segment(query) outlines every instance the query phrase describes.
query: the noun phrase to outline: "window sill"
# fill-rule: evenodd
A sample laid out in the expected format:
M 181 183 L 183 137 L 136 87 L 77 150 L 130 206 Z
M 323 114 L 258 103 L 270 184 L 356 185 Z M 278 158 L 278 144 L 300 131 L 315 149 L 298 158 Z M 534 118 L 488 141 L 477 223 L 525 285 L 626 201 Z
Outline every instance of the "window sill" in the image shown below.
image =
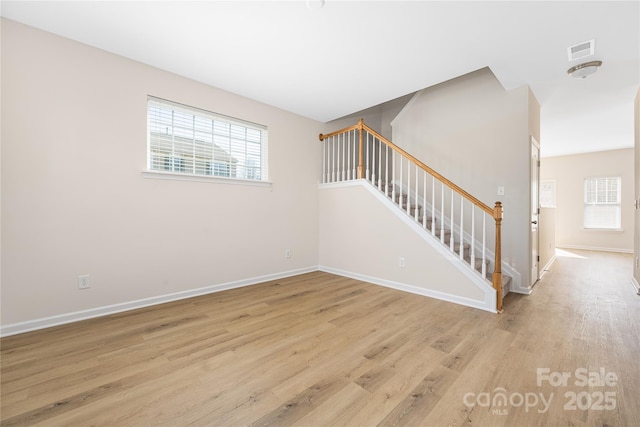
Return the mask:
M 624 232 L 624 229 L 620 228 L 589 228 L 583 227 L 583 230 L 587 231 L 604 232 Z
M 272 183 L 269 181 L 240 179 L 211 176 L 186 174 L 173 172 L 151 171 L 142 171 L 142 175 L 144 178 L 153 179 L 172 180 L 183 181 L 202 182 L 222 184 L 251 186 L 264 187 L 271 187 Z

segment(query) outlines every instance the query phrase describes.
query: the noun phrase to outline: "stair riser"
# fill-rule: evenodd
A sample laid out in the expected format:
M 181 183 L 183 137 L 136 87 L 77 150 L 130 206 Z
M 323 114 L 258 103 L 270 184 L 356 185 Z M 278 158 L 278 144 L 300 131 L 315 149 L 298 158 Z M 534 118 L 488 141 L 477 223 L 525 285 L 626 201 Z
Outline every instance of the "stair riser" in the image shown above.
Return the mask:
M 386 183 L 382 183 L 380 190 L 400 208 L 407 213 L 407 202 L 408 198 L 407 194 L 397 192 L 393 198 L 393 190 L 392 186 Z M 428 217 L 425 231 L 431 234 L 437 239 L 442 242 L 440 236 L 443 230 L 436 227 L 435 234 L 431 230 L 434 225 L 434 221 L 432 217 Z M 424 220 L 421 205 L 416 206 L 412 205 L 409 211 L 410 216 L 416 218 L 416 208 L 418 211 L 417 215 L 419 223 L 423 225 Z M 503 298 L 510 292 L 511 284 L 511 277 L 503 275 L 503 281 L 502 292 Z M 471 264 L 470 255 L 470 246 L 463 249 L 463 258 L 467 264 Z M 444 229 L 444 244 L 450 248 L 451 231 Z M 477 272 L 482 272 L 482 259 L 475 258 L 474 267 Z M 486 265 L 485 270 L 487 272 L 488 280 L 492 280 L 490 270 L 490 260 L 485 260 Z M 459 247 L 457 243 L 454 248 L 454 252 L 459 256 Z

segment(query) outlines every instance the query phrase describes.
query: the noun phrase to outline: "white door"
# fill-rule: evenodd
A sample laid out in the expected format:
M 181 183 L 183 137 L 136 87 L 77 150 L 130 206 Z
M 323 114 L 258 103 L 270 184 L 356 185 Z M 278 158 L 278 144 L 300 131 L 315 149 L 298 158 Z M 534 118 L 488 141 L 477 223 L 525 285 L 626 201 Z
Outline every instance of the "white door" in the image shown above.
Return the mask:
M 531 204 L 531 223 L 530 227 L 531 257 L 531 280 L 530 285 L 534 285 L 539 279 L 539 214 L 540 210 L 539 203 L 539 177 L 540 159 L 539 161 L 540 150 L 539 143 L 531 136 Z

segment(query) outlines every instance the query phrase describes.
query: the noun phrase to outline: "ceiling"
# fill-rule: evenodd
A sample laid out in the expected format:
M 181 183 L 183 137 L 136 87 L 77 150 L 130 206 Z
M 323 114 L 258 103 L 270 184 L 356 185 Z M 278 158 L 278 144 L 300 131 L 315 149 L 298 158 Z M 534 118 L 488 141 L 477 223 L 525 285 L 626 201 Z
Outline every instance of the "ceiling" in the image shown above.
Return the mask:
M 34 2 L 2 0 L 1 16 L 26 24 L 323 122 L 336 119 L 488 66 L 507 90 L 528 84 L 541 106 L 541 144 L 543 157 L 632 147 L 634 135 L 633 104 L 640 81 L 640 1 L 457 2 L 409 1 L 349 1 L 327 0 L 322 8 L 320 1 L 107 1 Z M 595 54 L 582 60 L 603 60 L 603 65 L 596 74 L 586 79 L 572 79 L 565 70 L 583 61 L 568 61 L 567 47 L 589 40 L 595 40 Z

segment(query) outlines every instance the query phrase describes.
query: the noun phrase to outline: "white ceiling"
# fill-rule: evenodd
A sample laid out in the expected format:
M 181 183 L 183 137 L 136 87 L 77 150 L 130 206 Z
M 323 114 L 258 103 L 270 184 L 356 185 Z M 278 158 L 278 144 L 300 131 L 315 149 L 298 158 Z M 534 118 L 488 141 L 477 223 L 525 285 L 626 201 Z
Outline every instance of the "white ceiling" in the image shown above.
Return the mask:
M 353 1 L 328 0 L 321 9 L 318 1 L 194 1 L 145 1 L 141 2 L 47 1 L 1 1 L 2 16 L 221 88 L 325 123 L 467 73 L 488 65 L 507 90 L 528 83 L 541 105 L 541 134 L 542 156 L 548 156 L 631 147 L 633 143 L 633 103 L 640 81 L 640 1 L 501 2 Z M 567 47 L 594 38 L 596 55 L 583 60 L 602 59 L 603 65 L 596 74 L 582 81 L 568 77 L 565 70 L 581 61 L 568 61 Z

